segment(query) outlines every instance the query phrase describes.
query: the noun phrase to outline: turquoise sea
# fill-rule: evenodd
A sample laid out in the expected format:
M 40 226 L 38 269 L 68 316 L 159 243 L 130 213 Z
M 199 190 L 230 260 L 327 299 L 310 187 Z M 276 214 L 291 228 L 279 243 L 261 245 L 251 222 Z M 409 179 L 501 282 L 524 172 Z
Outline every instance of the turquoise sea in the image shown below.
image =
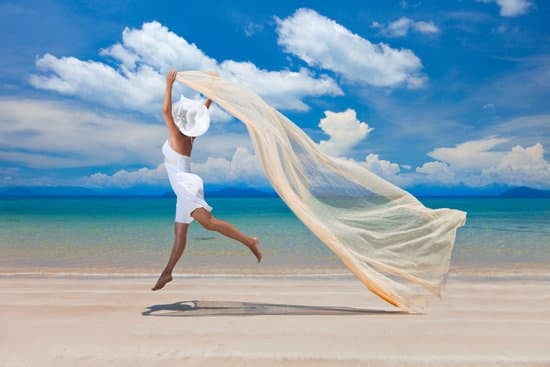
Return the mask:
M 163 268 L 172 246 L 175 198 L 139 197 L 19 198 L 0 198 L 0 273 L 68 272 L 73 273 L 130 273 L 149 274 L 156 273 Z M 245 247 L 216 233 L 205 231 L 195 222 L 190 227 L 187 246 L 183 258 L 176 269 L 177 273 L 206 274 L 274 273 L 278 274 L 347 273 L 340 262 L 292 213 L 279 198 L 210 198 L 208 203 L 214 207 L 214 214 L 221 219 L 228 220 L 246 233 L 260 237 L 265 259 L 259 266 Z M 467 211 L 467 224 L 459 229 L 452 259 L 452 269 L 482 269 L 546 267 L 550 264 L 550 199 L 472 198 L 428 198 L 420 200 L 430 208 L 448 207 Z

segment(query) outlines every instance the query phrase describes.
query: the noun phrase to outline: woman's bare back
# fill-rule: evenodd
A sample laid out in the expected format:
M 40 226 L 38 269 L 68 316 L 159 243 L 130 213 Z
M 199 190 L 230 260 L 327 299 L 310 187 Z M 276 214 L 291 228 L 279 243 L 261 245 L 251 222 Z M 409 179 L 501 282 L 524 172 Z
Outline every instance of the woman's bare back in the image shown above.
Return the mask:
M 191 156 L 193 142 L 195 138 L 184 135 L 180 133 L 178 134 L 174 134 L 170 131 L 169 143 L 173 150 L 181 154 L 187 156 Z

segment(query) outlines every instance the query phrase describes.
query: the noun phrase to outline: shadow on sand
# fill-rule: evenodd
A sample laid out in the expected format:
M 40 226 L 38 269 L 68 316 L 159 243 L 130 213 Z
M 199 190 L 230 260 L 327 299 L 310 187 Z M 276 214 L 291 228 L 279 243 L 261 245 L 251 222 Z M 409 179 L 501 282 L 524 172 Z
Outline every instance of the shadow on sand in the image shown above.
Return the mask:
M 404 315 L 408 313 L 401 311 L 395 311 L 364 309 L 341 307 L 309 306 L 303 305 L 281 304 L 254 303 L 230 301 L 202 301 L 194 300 L 192 301 L 183 301 L 170 304 L 162 304 L 149 306 L 147 311 L 142 312 L 142 315 L 147 316 L 190 317 L 215 316 L 245 316 L 268 315 Z

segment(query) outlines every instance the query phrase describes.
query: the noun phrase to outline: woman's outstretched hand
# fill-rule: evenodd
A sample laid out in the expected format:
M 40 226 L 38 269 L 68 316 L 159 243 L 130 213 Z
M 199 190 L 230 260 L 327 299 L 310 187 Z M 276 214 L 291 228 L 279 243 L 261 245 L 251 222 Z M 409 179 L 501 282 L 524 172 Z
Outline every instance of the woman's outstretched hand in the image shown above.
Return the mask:
M 173 69 L 168 72 L 166 76 L 166 84 L 171 86 L 174 82 L 176 78 L 177 74 L 177 70 Z

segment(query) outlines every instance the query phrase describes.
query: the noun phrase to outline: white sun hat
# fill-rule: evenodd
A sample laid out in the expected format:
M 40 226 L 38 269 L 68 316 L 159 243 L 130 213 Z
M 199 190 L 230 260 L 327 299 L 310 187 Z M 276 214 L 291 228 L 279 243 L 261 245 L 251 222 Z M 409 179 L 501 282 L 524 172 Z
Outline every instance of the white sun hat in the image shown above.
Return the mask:
M 173 107 L 172 112 L 174 121 L 179 129 L 184 135 L 194 137 L 202 135 L 208 130 L 210 123 L 210 117 L 208 109 L 202 102 L 186 98 L 185 96 L 181 95 L 180 99 Z

